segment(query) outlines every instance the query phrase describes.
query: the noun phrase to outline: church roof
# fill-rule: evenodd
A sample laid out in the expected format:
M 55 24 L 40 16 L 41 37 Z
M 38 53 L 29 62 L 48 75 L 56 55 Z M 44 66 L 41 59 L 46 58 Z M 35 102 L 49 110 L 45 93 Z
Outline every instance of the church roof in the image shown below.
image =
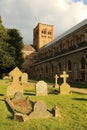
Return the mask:
M 45 48 L 53 44 L 64 37 L 73 32 L 85 25 L 87 24 L 87 19 L 84 20 L 70 29 L 69 30 L 65 32 L 61 35 L 57 37 L 52 41 L 47 44 L 44 48 Z
M 34 47 L 32 45 L 28 44 L 24 44 L 23 52 L 24 51 L 35 51 Z

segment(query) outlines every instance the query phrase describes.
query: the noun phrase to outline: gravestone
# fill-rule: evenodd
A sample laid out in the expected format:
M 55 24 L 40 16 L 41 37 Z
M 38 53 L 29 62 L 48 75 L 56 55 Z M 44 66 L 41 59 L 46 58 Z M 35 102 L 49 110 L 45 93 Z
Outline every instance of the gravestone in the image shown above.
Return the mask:
M 19 92 L 17 92 L 14 94 L 14 98 L 11 100 L 17 100 L 21 101 L 24 100 L 23 93 Z
M 55 83 L 54 88 L 59 88 L 59 86 L 57 82 L 59 77 L 58 75 L 57 77 L 57 73 L 54 78 L 55 78 Z
M 28 116 L 33 110 L 33 105 L 34 103 L 30 100 L 29 95 L 25 100 L 22 93 L 20 92 L 16 92 L 13 98 L 12 99 L 8 97 L 5 98 L 5 101 L 8 106 L 9 104 L 10 109 L 11 107 L 11 112 L 13 113 L 14 119 L 22 122 L 23 121 L 27 121 L 28 120 Z
M 13 80 L 10 86 L 7 87 L 7 96 L 9 96 L 13 95 L 17 92 L 22 92 L 23 94 L 23 87 L 24 86 L 20 85 L 19 79 L 22 75 L 22 73 L 17 66 L 16 68 L 9 73 L 10 77 L 12 77 Z
M 62 75 L 59 76 L 62 78 L 63 78 L 63 82 L 60 86 L 60 94 L 69 94 L 70 92 L 70 86 L 66 81 L 66 79 L 70 76 L 67 74 L 66 73 L 64 70 Z
M 28 81 L 28 74 L 27 73 L 23 73 L 21 79 L 22 84 L 23 83 L 27 83 Z
M 5 76 L 4 75 L 3 80 L 9 80 L 10 79 L 9 76 Z
M 29 114 L 32 110 L 32 102 L 31 102 L 29 97 L 28 96 L 25 100 L 22 93 L 20 92 L 16 92 L 13 99 L 11 100 L 13 105 L 14 105 L 14 110 L 15 108 L 16 112 L 19 112 L 20 114 L 20 112 L 25 114 Z
M 36 85 L 36 96 L 42 96 L 47 95 L 47 83 L 43 81 L 38 81 Z
M 31 114 L 30 112 L 29 119 L 31 119 L 34 118 L 32 119 L 37 118 L 47 118 L 52 117 L 52 115 L 48 110 L 47 112 L 47 107 L 45 103 L 43 101 L 39 101 L 35 103 L 34 108 L 34 110 Z

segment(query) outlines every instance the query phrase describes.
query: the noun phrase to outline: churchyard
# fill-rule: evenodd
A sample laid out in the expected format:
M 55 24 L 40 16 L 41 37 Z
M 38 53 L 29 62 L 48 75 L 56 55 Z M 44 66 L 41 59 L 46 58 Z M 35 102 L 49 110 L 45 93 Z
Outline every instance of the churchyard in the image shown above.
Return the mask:
M 22 84 L 23 88 L 23 98 L 27 99 L 26 98 L 28 95 L 31 101 L 32 100 L 33 102 L 40 101 L 44 101 L 50 113 L 51 111 L 52 113 L 52 108 L 55 106 L 57 106 L 59 110 L 60 114 L 57 117 L 53 116 L 49 118 L 44 118 L 30 119 L 24 122 L 19 122 L 18 120 L 14 120 L 14 117 L 12 113 L 10 108 L 6 106 L 5 100 L 8 86 L 10 85 L 9 80 L 0 80 L 0 129 L 3 130 L 59 130 L 57 129 L 64 130 L 86 130 L 87 128 L 87 94 L 85 94 L 73 92 L 70 94 L 58 94 L 57 91 L 58 88 L 53 87 L 53 84 L 47 84 L 47 91 L 46 95 L 37 95 L 36 92 L 36 83 L 38 82 L 29 82 L 24 84 L 24 83 Z M 77 85 L 81 87 L 84 87 L 86 91 L 87 89 L 87 84 L 83 85 Z M 13 96 L 9 96 L 12 98 L 13 98 Z M 72 87 L 74 87 L 73 85 Z M 43 106 L 43 103 L 42 104 Z

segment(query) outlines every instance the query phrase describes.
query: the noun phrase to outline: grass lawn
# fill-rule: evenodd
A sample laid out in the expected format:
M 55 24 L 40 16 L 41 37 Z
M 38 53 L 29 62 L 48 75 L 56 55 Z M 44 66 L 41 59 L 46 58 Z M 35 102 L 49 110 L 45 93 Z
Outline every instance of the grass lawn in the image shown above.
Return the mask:
M 9 83 L 6 81 L 0 80 L 0 130 L 87 130 L 87 95 L 75 93 L 73 93 L 70 95 L 57 95 L 52 93 L 52 92 L 54 89 L 50 84 L 48 87 L 48 93 L 50 93 L 46 96 L 35 96 L 35 83 L 30 83 L 30 85 L 28 86 L 24 86 L 24 96 L 30 96 L 31 100 L 34 101 L 41 100 L 45 101 L 49 110 L 50 110 L 56 105 L 58 106 L 60 110 L 61 116 L 60 118 L 54 117 L 53 117 L 49 119 L 34 119 L 24 122 L 19 122 L 14 120 L 13 117 L 12 113 L 8 111 L 4 101 L 4 98 L 6 93 L 6 89 Z

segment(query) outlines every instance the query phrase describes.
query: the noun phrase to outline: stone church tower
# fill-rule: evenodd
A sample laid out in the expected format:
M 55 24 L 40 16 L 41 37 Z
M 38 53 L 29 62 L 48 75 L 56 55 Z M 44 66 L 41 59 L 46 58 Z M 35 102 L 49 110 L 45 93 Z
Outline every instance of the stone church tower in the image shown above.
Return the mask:
M 33 30 L 33 44 L 36 50 L 38 50 L 48 43 L 52 41 L 54 38 L 54 29 L 53 25 L 50 25 L 39 23 L 38 24 Z

